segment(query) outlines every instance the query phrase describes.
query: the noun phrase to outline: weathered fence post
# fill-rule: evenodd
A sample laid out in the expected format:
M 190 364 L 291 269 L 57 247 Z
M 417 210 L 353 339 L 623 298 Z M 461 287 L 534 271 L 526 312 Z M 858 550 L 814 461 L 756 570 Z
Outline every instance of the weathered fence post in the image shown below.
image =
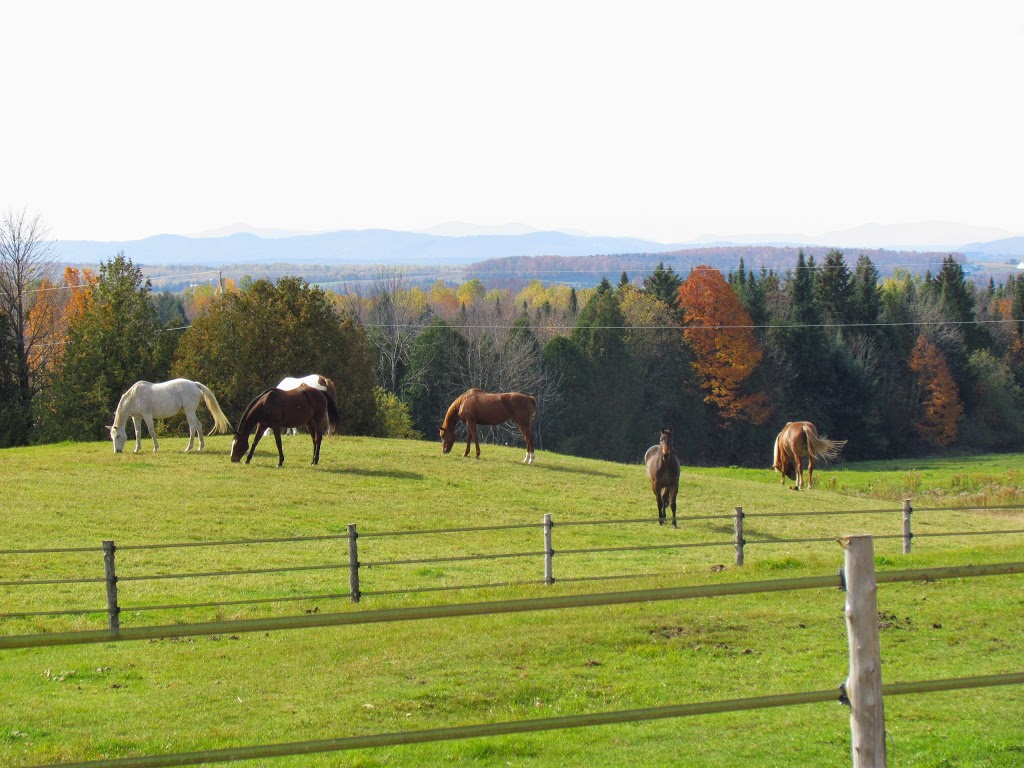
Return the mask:
M 115 544 L 113 540 L 104 540 L 103 544 L 108 620 L 109 629 L 115 631 L 119 630 L 119 612 L 117 582 L 115 563 Z
M 911 539 L 912 541 L 911 522 L 912 509 L 910 497 L 903 500 L 904 504 L 903 509 L 903 554 L 909 554 L 911 551 Z
M 553 525 L 551 515 L 546 513 L 543 518 L 544 538 L 544 583 L 548 585 L 553 584 L 553 556 L 554 552 L 552 546 L 552 529 Z
M 744 547 L 745 541 L 743 535 L 743 523 L 744 515 L 741 505 L 735 508 L 735 564 L 741 567 L 744 563 Z
M 849 657 L 849 674 L 845 687 L 851 710 L 851 743 L 854 768 L 883 768 L 887 765 L 881 671 L 881 661 L 877 601 L 877 588 L 874 565 L 873 538 L 867 534 L 841 538 L 845 553 L 844 577 L 847 596 L 845 610 L 848 633 Z
M 347 528 L 348 532 L 349 569 L 350 583 L 350 598 L 353 603 L 358 603 L 360 599 L 359 570 L 358 549 L 357 541 L 358 537 L 356 524 L 348 524 Z

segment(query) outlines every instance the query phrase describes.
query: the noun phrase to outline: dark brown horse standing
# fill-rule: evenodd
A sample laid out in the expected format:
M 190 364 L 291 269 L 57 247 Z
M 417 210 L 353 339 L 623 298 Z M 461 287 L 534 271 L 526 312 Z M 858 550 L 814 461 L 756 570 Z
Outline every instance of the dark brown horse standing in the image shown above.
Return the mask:
M 812 488 L 814 459 L 828 461 L 837 458 L 847 440 L 831 440 L 825 437 L 819 437 L 813 423 L 805 421 L 787 423 L 777 436 L 773 452 L 773 469 L 783 474 L 781 483 L 785 486 L 786 478 L 796 481 L 795 491 L 804 489 L 803 476 L 803 460 L 807 458 L 808 466 L 807 490 Z
M 246 465 L 250 462 L 257 445 L 267 428 L 273 431 L 279 455 L 279 468 L 284 462 L 281 437 L 281 429 L 305 426 L 313 438 L 313 465 L 318 464 L 325 417 L 329 424 L 328 434 L 336 434 L 340 419 L 334 400 L 329 394 L 307 385 L 303 384 L 294 390 L 268 389 L 252 400 L 242 415 L 231 446 L 231 462 L 238 462 L 247 449 Z M 250 449 L 248 441 L 249 436 L 255 429 L 255 436 Z
M 496 426 L 514 419 L 526 441 L 526 455 L 523 463 L 532 463 L 534 459 L 534 440 L 532 426 L 536 413 L 536 397 L 516 392 L 500 393 L 491 393 L 472 388 L 460 396 L 450 405 L 440 429 L 443 454 L 449 453 L 455 441 L 455 426 L 458 421 L 465 421 L 467 429 L 467 443 L 464 457 L 469 455 L 471 443 L 476 443 L 476 458 L 481 457 L 477 425 Z
M 650 447 L 645 454 L 645 460 L 647 475 L 657 501 L 659 521 L 660 526 L 666 523 L 666 509 L 671 506 L 673 527 L 677 527 L 676 516 L 676 500 L 678 491 L 680 472 L 680 464 L 674 450 L 672 433 L 670 429 L 662 428 L 659 444 Z

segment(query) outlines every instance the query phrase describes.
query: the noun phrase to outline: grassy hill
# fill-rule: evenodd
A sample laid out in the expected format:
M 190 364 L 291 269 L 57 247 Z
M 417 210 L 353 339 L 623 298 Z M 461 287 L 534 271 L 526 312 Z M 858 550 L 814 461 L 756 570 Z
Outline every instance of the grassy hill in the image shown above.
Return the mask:
M 683 468 L 679 530 L 647 523 L 572 526 L 565 523 L 655 518 L 656 506 L 641 468 L 539 452 L 535 465 L 523 466 L 521 450 L 484 445 L 481 460 L 441 455 L 436 444 L 347 437 L 325 440 L 319 467 L 311 467 L 309 438 L 285 438 L 286 465 L 278 470 L 273 443 L 263 443 L 250 466 L 229 464 L 227 438 L 210 438 L 206 454 L 181 454 L 185 439 L 164 438 L 160 453 L 114 454 L 108 442 L 0 450 L 0 550 L 87 547 L 83 553 L 0 554 L 0 582 L 102 577 L 101 540 L 118 542 L 118 574 L 125 577 L 310 566 L 308 571 L 121 582 L 122 627 L 832 574 L 843 562 L 833 538 L 852 533 L 899 534 L 904 493 L 920 508 L 1015 501 L 1024 456 L 856 465 L 817 472 L 818 489 L 794 494 L 769 471 Z M 847 654 L 842 592 L 826 590 L 472 618 L 0 652 L 0 764 L 16 766 L 412 730 L 835 688 L 846 676 Z M 254 762 L 267 766 L 430 765 L 849 765 L 849 710 L 832 704 Z M 1020 576 L 885 585 L 879 593 L 885 683 L 1024 670 L 1024 582 Z M 1019 765 L 1024 756 L 1024 690 L 1010 688 L 887 698 L 890 761 L 899 765 Z M 103 628 L 104 584 L 0 586 L 0 614 L 95 608 L 90 614 L 0 617 L 0 635 Z M 916 538 L 912 555 L 902 555 L 898 538 L 875 542 L 880 570 L 1024 560 L 1024 536 L 971 535 Z M 161 549 L 132 546 L 343 534 L 350 522 L 360 529 L 363 602 L 301 596 L 343 594 L 348 586 L 347 563 L 346 539 Z M 1023 529 L 1021 510 L 916 512 L 915 533 L 942 533 Z M 542 516 L 553 517 L 555 585 L 543 585 Z M 732 513 L 737 505 L 746 511 L 746 566 L 733 566 Z M 280 602 L 142 610 L 137 607 L 284 599 Z M 712 546 L 576 553 L 571 550 L 711 544 Z M 447 528 L 486 528 L 446 534 L 375 536 Z M 469 554 L 524 554 L 493 560 L 454 560 Z M 892 514 L 837 514 L 862 509 L 892 509 Z M 767 517 L 797 511 L 827 515 Z

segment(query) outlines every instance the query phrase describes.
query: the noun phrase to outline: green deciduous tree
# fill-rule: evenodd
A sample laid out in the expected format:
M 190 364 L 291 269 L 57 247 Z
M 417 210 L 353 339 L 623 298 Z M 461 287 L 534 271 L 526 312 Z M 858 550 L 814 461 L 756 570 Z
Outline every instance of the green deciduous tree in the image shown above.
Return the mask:
M 212 388 L 227 416 L 236 420 L 251 399 L 286 376 L 302 376 L 316 372 L 334 381 L 343 434 L 370 434 L 375 426 L 374 365 L 372 350 L 363 327 L 347 316 L 340 316 L 323 290 L 290 275 L 273 283 L 263 279 L 250 282 L 244 290 L 227 292 L 213 301 L 208 311 L 196 319 L 180 340 L 172 368 L 173 375 L 198 380 Z

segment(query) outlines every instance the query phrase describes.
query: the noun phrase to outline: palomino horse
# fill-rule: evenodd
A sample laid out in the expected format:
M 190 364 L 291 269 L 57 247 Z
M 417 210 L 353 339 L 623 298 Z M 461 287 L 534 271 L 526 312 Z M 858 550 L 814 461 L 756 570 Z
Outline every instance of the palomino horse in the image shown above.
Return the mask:
M 658 445 L 651 446 L 645 453 L 646 472 L 657 502 L 660 526 L 666 523 L 666 509 L 671 506 L 673 527 L 677 527 L 676 518 L 676 503 L 680 474 L 680 464 L 674 450 L 672 431 L 663 427 Z
M 138 381 L 122 395 L 115 411 L 113 423 L 109 428 L 115 452 L 121 453 L 127 440 L 126 429 L 127 419 L 131 418 L 135 429 L 136 445 L 134 452 L 141 451 L 141 430 L 140 419 L 145 421 L 154 444 L 154 452 L 158 450 L 158 443 L 153 418 L 169 418 L 183 411 L 189 425 L 189 441 L 185 451 L 193 449 L 195 435 L 199 438 L 200 452 L 205 446 L 201 423 L 195 413 L 200 401 L 204 400 L 215 421 L 213 431 L 224 432 L 230 430 L 230 423 L 220 408 L 212 391 L 199 382 L 179 378 L 169 381 L 155 384 L 145 381 Z
M 532 424 L 536 414 L 536 397 L 516 392 L 502 393 L 490 393 L 472 388 L 457 398 L 449 407 L 440 429 L 440 434 L 443 454 L 449 453 L 456 439 L 455 428 L 457 421 L 465 421 L 467 429 L 467 444 L 464 457 L 469 455 L 471 442 L 476 444 L 476 458 L 481 457 L 477 425 L 489 426 L 500 425 L 514 419 L 526 441 L 526 455 L 523 463 L 532 463 L 534 459 L 534 442 Z
M 302 384 L 306 384 L 329 394 L 337 405 L 337 397 L 335 385 L 333 381 L 319 374 L 310 374 L 301 378 L 289 377 L 285 377 L 276 385 L 276 389 L 287 390 L 297 389 Z M 296 428 L 288 428 L 285 434 L 296 434 Z M 265 437 L 270 435 L 272 431 L 269 428 L 263 432 Z
M 808 466 L 807 490 L 812 487 L 813 475 L 813 467 L 815 459 L 826 461 L 836 459 L 847 440 L 831 440 L 825 437 L 819 437 L 813 424 L 806 421 L 788 422 L 777 436 L 773 451 L 773 469 L 783 474 L 781 483 L 785 486 L 786 478 L 796 481 L 795 491 L 804 489 L 803 476 L 803 460 L 807 458 Z
M 335 434 L 340 420 L 334 400 L 329 394 L 304 384 L 293 390 L 268 389 L 256 397 L 246 408 L 235 431 L 231 447 L 231 461 L 237 463 L 248 448 L 247 465 L 251 459 L 266 427 L 274 433 L 279 456 L 278 468 L 285 462 L 280 433 L 282 428 L 305 426 L 311 434 L 313 442 L 313 465 L 318 464 L 325 416 L 329 423 L 329 434 Z M 255 435 L 250 449 L 248 440 L 250 435 L 255 430 Z

